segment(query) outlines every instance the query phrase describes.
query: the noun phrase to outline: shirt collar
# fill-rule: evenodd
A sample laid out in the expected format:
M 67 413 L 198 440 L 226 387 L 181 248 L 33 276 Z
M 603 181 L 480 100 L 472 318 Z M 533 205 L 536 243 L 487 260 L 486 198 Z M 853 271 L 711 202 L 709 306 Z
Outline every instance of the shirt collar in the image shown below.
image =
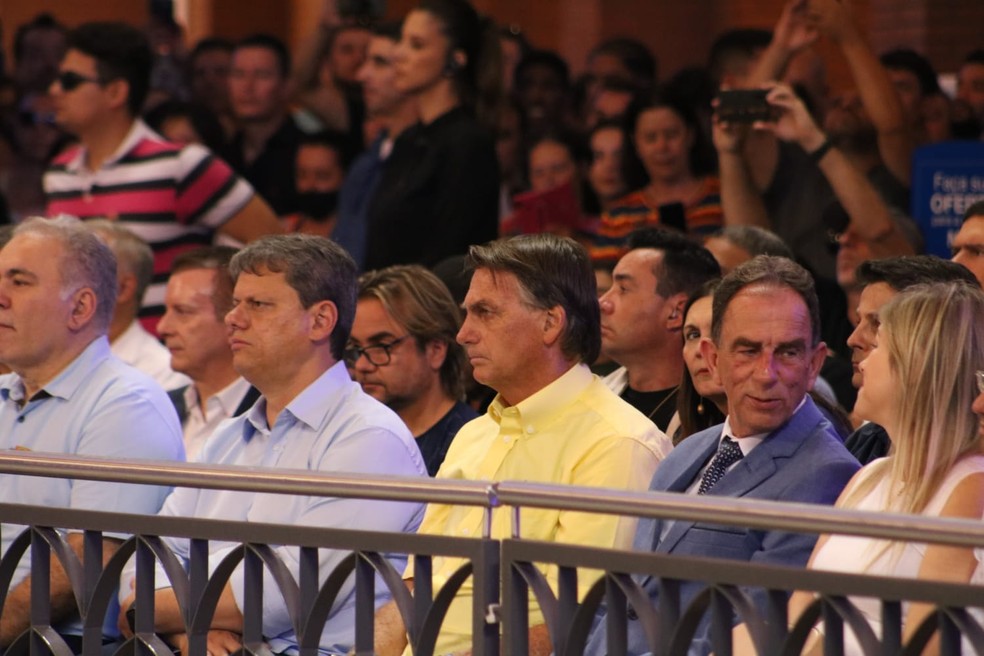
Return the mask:
M 343 400 L 343 397 L 354 384 L 343 362 L 339 361 L 331 367 L 289 402 L 283 412 L 312 429 L 317 429 L 323 425 L 329 414 L 339 407 Z M 247 420 L 244 425 L 244 439 L 249 440 L 255 431 L 268 432 L 265 397 L 261 397 L 246 415 Z
M 219 406 L 225 416 L 231 416 L 242 402 L 249 389 L 250 383 L 240 376 L 233 381 L 230 385 L 213 395 L 209 400 L 215 399 Z M 185 408 L 191 408 L 199 405 L 199 398 L 195 384 L 190 384 L 184 391 Z
M 101 362 L 111 356 L 109 344 L 107 337 L 103 335 L 96 338 L 67 366 L 52 379 L 42 386 L 39 392 L 43 391 L 52 397 L 68 399 L 86 382 L 93 369 Z M 23 382 L 19 375 L 14 374 L 4 377 L 0 383 L 0 391 L 5 399 L 22 400 L 25 392 Z
M 725 437 L 729 438 L 737 443 L 742 452 L 743 456 L 747 456 L 752 450 L 769 436 L 771 432 L 762 433 L 740 438 L 735 436 L 730 424 L 730 416 L 725 418 L 719 443 L 724 441 Z M 809 395 L 805 395 L 790 417 L 790 419 L 801 410 Z
M 591 383 L 594 377 L 587 365 L 576 364 L 554 381 L 514 406 L 506 407 L 498 393 L 489 408 L 489 416 L 499 424 L 503 412 L 514 411 L 518 413 L 524 425 L 538 430 L 562 409 L 574 401 Z
M 132 124 L 126 136 L 111 156 L 104 161 L 101 168 L 106 168 L 116 163 L 129 153 L 141 140 L 148 137 L 162 139 L 155 133 L 140 119 L 135 119 Z M 87 156 L 87 149 L 81 144 L 74 158 L 66 164 L 67 171 L 78 173 L 86 166 Z

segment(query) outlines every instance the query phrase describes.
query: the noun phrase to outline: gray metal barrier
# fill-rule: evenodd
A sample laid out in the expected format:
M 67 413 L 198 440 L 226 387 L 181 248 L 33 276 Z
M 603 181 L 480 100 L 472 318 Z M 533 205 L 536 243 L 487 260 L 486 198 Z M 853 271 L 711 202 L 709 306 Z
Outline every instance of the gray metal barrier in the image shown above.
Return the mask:
M 449 604 L 463 581 L 474 576 L 473 654 L 527 654 L 528 604 L 531 593 L 541 605 L 555 654 L 581 654 L 598 605 L 608 604 L 608 653 L 619 654 L 625 650 L 625 627 L 628 616 L 642 620 L 652 654 L 685 654 L 698 625 L 709 617 L 714 653 L 731 654 L 731 626 L 735 613 L 747 623 L 760 655 L 797 654 L 817 619 L 825 621 L 824 654 L 841 654 L 844 626 L 852 627 L 866 654 L 918 653 L 938 630 L 942 653 L 955 654 L 967 646 L 984 655 L 984 630 L 966 609 L 984 606 L 984 589 L 972 586 L 849 575 L 713 560 L 588 548 L 523 540 L 519 509 L 532 507 L 676 519 L 696 518 L 717 524 L 814 533 L 842 533 L 898 540 L 984 547 L 984 523 L 837 510 L 811 505 L 514 483 L 493 484 L 393 477 L 369 478 L 282 470 L 259 471 L 225 467 L 11 453 L 0 455 L 0 473 L 275 493 L 472 505 L 486 508 L 486 535 L 472 539 L 162 517 L 152 517 L 0 504 L 0 521 L 32 527 L 18 538 L 0 561 L 0 605 L 4 604 L 14 569 L 23 552 L 32 551 L 31 627 L 6 653 L 72 653 L 51 626 L 46 580 L 51 553 L 67 571 L 85 627 L 81 652 L 88 656 L 102 653 L 102 625 L 125 561 L 136 554 L 138 566 L 135 636 L 119 653 L 162 654 L 171 652 L 153 632 L 152 566 L 156 560 L 165 566 L 182 610 L 193 654 L 205 654 L 205 639 L 218 596 L 235 567 L 243 562 L 245 579 L 243 654 L 261 653 L 262 571 L 269 570 L 286 602 L 302 654 L 317 654 L 321 628 L 342 585 L 354 576 L 356 601 L 355 652 L 372 654 L 374 586 L 381 580 L 398 604 L 416 655 L 430 655 Z M 901 628 L 904 601 L 927 602 L 938 609 L 904 646 Z M 874 635 L 849 600 L 850 595 L 881 598 L 884 636 Z M 429 573 L 434 556 L 460 557 L 467 562 L 441 589 L 432 589 Z M 792 628 L 786 625 L 787 590 L 815 591 L 817 600 Z M 209 577 L 205 563 L 208 540 L 234 541 L 242 544 Z M 323 583 L 317 579 L 317 548 L 337 549 L 352 553 Z M 385 557 L 387 553 L 415 554 L 415 588 L 411 594 Z M 159 535 L 192 539 L 191 562 L 186 573 L 163 546 Z M 267 545 L 299 546 L 301 570 L 296 582 Z M 497 541 L 488 536 L 492 511 L 513 513 L 513 537 Z M 99 555 L 103 532 L 132 534 L 103 569 Z M 84 532 L 85 567 L 54 528 Z M 578 595 L 578 572 L 587 568 L 605 572 L 582 598 Z M 680 603 L 679 584 L 695 580 L 707 586 L 688 606 Z M 660 604 L 654 609 L 638 582 L 643 575 L 659 580 Z M 769 603 L 763 611 L 749 602 L 748 589 L 766 590 Z M 557 590 L 548 585 L 541 567 L 559 567 Z

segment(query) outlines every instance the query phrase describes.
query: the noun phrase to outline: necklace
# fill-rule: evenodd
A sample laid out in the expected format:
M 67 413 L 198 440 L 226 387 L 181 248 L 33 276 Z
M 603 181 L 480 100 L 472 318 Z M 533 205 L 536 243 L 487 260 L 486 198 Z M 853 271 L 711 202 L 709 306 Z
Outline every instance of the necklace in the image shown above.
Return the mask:
M 647 418 L 652 420 L 655 414 L 672 398 L 674 398 L 679 390 L 679 384 L 671 390 L 656 406 L 653 410 L 648 413 Z

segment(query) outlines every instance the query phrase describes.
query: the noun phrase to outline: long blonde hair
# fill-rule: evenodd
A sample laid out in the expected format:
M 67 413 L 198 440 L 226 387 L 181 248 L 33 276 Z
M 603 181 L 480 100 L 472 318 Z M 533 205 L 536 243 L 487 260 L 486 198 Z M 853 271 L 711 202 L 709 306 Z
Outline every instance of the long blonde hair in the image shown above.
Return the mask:
M 984 368 L 984 292 L 965 283 L 940 283 L 913 287 L 899 294 L 880 310 L 882 347 L 888 349 L 889 364 L 896 382 L 894 416 L 893 453 L 886 461 L 875 467 L 844 503 L 850 507 L 887 474 L 889 483 L 887 511 L 917 514 L 924 510 L 953 466 L 967 454 L 980 451 L 979 424 L 971 406 L 978 392 L 974 373 Z

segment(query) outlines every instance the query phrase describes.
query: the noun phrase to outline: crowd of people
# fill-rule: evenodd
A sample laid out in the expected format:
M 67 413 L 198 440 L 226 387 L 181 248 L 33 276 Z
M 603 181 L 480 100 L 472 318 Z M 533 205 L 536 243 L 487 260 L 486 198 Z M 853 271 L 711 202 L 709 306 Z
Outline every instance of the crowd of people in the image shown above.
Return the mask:
M 948 260 L 926 254 L 908 203 L 915 147 L 953 139 L 981 140 L 984 123 L 984 50 L 970 53 L 959 70 L 956 98 L 944 94 L 929 59 L 911 50 L 873 53 L 847 0 L 789 0 L 772 30 L 732 29 L 716 38 L 705 66 L 661 76 L 653 52 L 630 38 L 607 39 L 591 51 L 583 76 L 573 80 L 566 60 L 478 14 L 467 0 L 422 0 L 400 23 L 341 13 L 330 0 L 311 36 L 294 52 L 268 33 L 233 41 L 206 37 L 185 53 L 178 24 L 155 15 L 151 31 L 108 21 L 68 28 L 44 13 L 17 29 L 7 103 L 0 107 L 0 186 L 8 225 L 0 235 L 0 418 L 0 444 L 4 449 L 355 474 L 522 481 L 826 504 L 851 508 L 981 520 L 984 505 L 984 201 L 968 207 Z M 546 509 L 523 509 L 522 536 L 541 541 L 955 582 L 984 581 L 984 567 L 972 549 L 704 525 L 700 521 L 635 519 Z M 4 475 L 0 482 L 5 501 L 105 511 L 466 537 L 483 534 L 480 508 L 129 485 Z M 156 633 L 182 653 L 221 656 L 241 648 L 245 578 L 240 565 L 225 583 L 207 636 L 190 635 L 165 570 L 159 567 L 152 620 Z M 22 556 L 0 615 L 0 650 L 25 638 L 32 591 L 30 553 Z M 462 582 L 441 629 L 434 653 L 467 653 L 471 647 L 473 581 Z M 296 654 L 299 641 L 272 578 L 264 588 L 262 636 L 273 654 Z M 322 654 L 346 654 L 354 641 L 355 585 L 349 581 L 330 610 L 320 641 Z M 376 653 L 409 653 L 407 628 L 385 584 L 376 584 Z M 53 625 L 76 653 L 83 635 L 69 579 L 55 562 L 50 587 Z M 133 636 L 135 564 L 129 564 L 103 634 L 108 642 Z M 815 43 L 834 43 L 856 88 L 832 96 Z M 628 654 L 652 650 L 646 611 L 628 608 Z M 529 602 L 530 653 L 551 653 L 542 608 Z M 588 654 L 609 653 L 607 607 L 601 608 L 588 640 Z M 723 91 L 750 90 L 754 121 L 725 111 Z M 426 569 L 436 588 L 457 576 L 462 560 L 447 556 Z M 416 562 L 404 553 L 387 557 L 413 591 Z M 904 632 L 911 636 L 931 609 L 916 603 L 906 607 Z M 322 548 L 317 569 L 322 583 L 346 554 Z M 237 545 L 212 540 L 207 547 L 210 573 Z M 861 599 L 858 607 L 878 636 L 881 608 Z M 301 570 L 297 548 L 274 547 L 295 577 Z M 698 628 L 690 653 L 710 653 L 707 623 Z M 812 603 L 809 594 L 790 596 L 791 623 Z M 509 516 L 493 514 L 492 538 L 511 535 Z M 2 524 L 2 554 L 14 547 L 20 527 Z M 106 533 L 102 545 L 106 562 L 127 536 Z M 170 550 L 187 564 L 190 543 L 168 538 Z M 736 625 L 735 648 L 752 650 L 750 633 Z M 862 638 L 848 630 L 846 653 L 861 653 Z M 661 582 L 646 578 L 641 586 L 655 604 Z M 83 535 L 68 532 L 67 543 L 83 557 Z M 577 581 L 583 591 L 602 574 L 585 570 Z M 683 583 L 684 604 L 699 592 L 697 584 Z

